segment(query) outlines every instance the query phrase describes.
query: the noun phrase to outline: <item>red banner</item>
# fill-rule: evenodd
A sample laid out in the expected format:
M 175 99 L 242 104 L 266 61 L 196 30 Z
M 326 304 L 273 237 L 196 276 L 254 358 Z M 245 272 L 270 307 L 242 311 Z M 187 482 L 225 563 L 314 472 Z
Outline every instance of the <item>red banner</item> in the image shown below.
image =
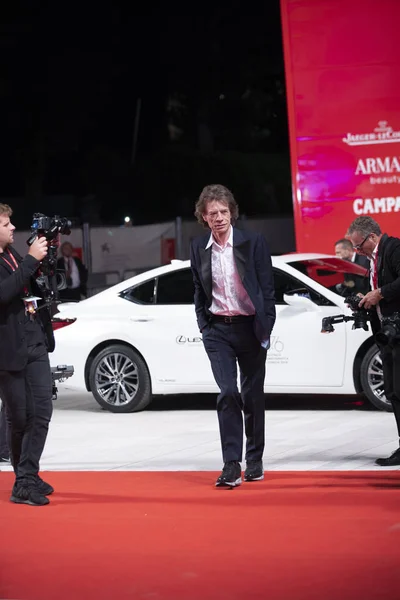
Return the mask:
M 369 215 L 376 219 L 384 231 L 393 235 L 400 235 L 400 54 L 398 44 L 398 24 L 400 20 L 400 0 L 281 0 L 289 124 L 293 195 L 297 251 L 334 253 L 334 242 L 344 236 L 351 221 L 358 216 Z

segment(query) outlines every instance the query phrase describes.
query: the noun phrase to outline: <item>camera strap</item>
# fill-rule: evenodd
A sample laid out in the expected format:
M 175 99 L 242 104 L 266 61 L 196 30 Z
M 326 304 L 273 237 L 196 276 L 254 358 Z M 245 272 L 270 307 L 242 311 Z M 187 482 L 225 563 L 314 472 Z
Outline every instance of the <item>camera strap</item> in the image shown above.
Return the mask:
M 377 252 L 373 262 L 373 275 L 372 279 L 373 287 L 375 290 L 378 289 L 378 252 Z

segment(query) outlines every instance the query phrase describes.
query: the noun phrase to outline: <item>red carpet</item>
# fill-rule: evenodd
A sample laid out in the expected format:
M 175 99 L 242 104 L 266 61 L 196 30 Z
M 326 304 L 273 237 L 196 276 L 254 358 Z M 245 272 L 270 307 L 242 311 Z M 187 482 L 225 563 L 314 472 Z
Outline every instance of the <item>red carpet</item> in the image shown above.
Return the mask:
M 12 473 L 0 473 L 0 598 L 18 600 L 110 599 L 201 600 L 250 598 L 274 600 L 369 600 L 387 598 L 394 600 L 400 596 L 400 476 L 398 472 L 268 473 L 264 482 L 243 485 L 236 490 L 216 490 L 212 484 L 217 474 L 206 472 L 86 472 L 70 473 L 44 473 L 45 478 L 57 488 L 48 507 L 17 506 L 8 502 Z

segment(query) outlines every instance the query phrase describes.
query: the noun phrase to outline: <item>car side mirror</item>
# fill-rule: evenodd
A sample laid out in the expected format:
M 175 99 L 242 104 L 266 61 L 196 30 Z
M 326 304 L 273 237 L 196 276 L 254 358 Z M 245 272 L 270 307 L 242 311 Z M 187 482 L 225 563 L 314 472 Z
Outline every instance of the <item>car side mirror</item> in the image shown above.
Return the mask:
M 292 307 L 302 308 L 307 311 L 311 311 L 314 312 L 319 311 L 319 307 L 313 302 L 306 291 L 304 293 L 300 292 L 289 294 L 284 294 L 283 298 L 285 303 Z

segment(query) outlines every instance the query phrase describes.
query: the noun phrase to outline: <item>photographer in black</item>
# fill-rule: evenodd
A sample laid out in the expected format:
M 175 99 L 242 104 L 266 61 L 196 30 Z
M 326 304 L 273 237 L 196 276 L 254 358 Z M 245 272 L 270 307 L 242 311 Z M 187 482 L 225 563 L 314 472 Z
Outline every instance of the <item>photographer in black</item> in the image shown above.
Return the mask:
M 370 280 L 371 290 L 360 300 L 360 306 L 370 311 L 372 330 L 381 353 L 383 368 L 385 394 L 392 404 L 400 441 L 400 239 L 383 234 L 378 223 L 370 217 L 364 216 L 355 219 L 351 224 L 347 234 L 356 252 L 369 258 L 371 266 L 370 273 Z M 376 459 L 376 464 L 380 466 L 395 466 L 400 465 L 400 446 L 389 457 Z
M 47 256 L 48 242 L 45 237 L 37 237 L 30 246 L 28 254 L 23 258 L 12 248 L 14 227 L 10 220 L 13 211 L 7 204 L 0 204 L 0 328 L 1 334 L 0 357 L 0 395 L 6 406 L 11 432 L 11 458 L 16 477 L 10 500 L 15 503 L 27 504 L 37 506 L 49 504 L 47 496 L 54 492 L 53 488 L 39 477 L 39 463 L 44 447 L 52 414 L 52 379 L 48 355 L 54 348 L 54 338 L 52 330 L 50 314 L 46 307 L 39 311 L 41 303 L 39 290 L 35 280 L 41 261 Z

